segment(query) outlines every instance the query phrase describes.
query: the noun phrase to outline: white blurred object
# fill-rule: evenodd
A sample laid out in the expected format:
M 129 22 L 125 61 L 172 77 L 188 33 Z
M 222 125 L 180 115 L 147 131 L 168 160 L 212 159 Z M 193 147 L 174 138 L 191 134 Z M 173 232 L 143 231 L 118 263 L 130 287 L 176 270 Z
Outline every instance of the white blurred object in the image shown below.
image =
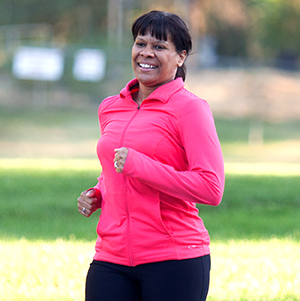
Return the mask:
M 63 51 L 59 49 L 50 48 L 34 47 L 20 47 L 16 52 L 14 56 L 13 62 L 12 71 L 15 77 L 21 79 L 35 80 L 56 81 L 61 79 L 63 75 L 64 65 L 64 58 Z
M 80 81 L 90 81 L 95 82 L 99 81 L 104 77 L 105 71 L 106 59 L 104 54 L 101 50 L 93 49 L 82 49 L 77 51 L 74 58 L 73 73 L 74 78 Z

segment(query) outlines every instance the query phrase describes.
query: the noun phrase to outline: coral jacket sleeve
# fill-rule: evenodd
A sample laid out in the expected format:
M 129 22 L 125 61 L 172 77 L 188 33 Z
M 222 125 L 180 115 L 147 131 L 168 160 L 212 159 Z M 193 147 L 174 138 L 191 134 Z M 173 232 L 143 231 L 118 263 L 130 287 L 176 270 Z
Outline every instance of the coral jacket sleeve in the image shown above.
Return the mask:
M 101 174 L 99 178 L 98 179 L 98 180 L 97 184 L 93 187 L 88 190 L 93 189 L 94 189 L 96 194 L 97 195 L 95 195 L 98 201 L 102 204 L 102 200 L 101 185 L 103 181 L 103 175 Z
M 157 161 L 135 150 L 130 148 L 123 171 L 124 175 L 138 179 L 153 188 L 159 191 L 180 199 L 193 202 L 215 206 L 217 206 L 221 201 L 224 189 L 225 178 L 224 173 L 224 163 L 221 149 L 212 114 L 208 104 L 202 100 L 197 101 L 192 100 L 183 108 L 177 108 L 178 114 L 178 129 L 182 143 L 186 153 L 188 164 L 187 170 L 183 171 L 177 171 L 173 167 Z

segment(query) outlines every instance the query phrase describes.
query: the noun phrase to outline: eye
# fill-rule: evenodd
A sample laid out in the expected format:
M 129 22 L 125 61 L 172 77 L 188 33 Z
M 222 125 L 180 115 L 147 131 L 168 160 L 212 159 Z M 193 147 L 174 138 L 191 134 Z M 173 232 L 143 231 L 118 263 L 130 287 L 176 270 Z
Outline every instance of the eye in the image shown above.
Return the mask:
M 160 50 L 167 49 L 162 45 L 155 45 L 154 48 L 158 50 Z
M 134 44 L 139 47 L 144 47 L 145 45 L 146 44 L 142 42 L 138 42 L 138 41 Z

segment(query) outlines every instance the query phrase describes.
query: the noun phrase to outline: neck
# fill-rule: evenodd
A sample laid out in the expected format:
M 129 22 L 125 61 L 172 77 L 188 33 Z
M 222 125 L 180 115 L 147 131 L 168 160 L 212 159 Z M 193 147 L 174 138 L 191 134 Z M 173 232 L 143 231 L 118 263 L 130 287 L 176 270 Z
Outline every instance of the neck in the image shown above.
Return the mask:
M 156 88 L 147 87 L 143 86 L 140 82 L 139 89 L 133 96 L 134 101 L 140 106 L 144 99 L 145 100 Z

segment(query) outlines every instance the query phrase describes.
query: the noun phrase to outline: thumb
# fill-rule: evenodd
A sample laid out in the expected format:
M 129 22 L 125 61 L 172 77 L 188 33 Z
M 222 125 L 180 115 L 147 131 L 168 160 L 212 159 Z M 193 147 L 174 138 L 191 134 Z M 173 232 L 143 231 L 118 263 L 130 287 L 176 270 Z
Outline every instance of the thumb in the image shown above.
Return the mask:
M 94 197 L 95 195 L 95 190 L 93 189 L 91 189 L 87 191 L 86 196 L 89 197 Z

